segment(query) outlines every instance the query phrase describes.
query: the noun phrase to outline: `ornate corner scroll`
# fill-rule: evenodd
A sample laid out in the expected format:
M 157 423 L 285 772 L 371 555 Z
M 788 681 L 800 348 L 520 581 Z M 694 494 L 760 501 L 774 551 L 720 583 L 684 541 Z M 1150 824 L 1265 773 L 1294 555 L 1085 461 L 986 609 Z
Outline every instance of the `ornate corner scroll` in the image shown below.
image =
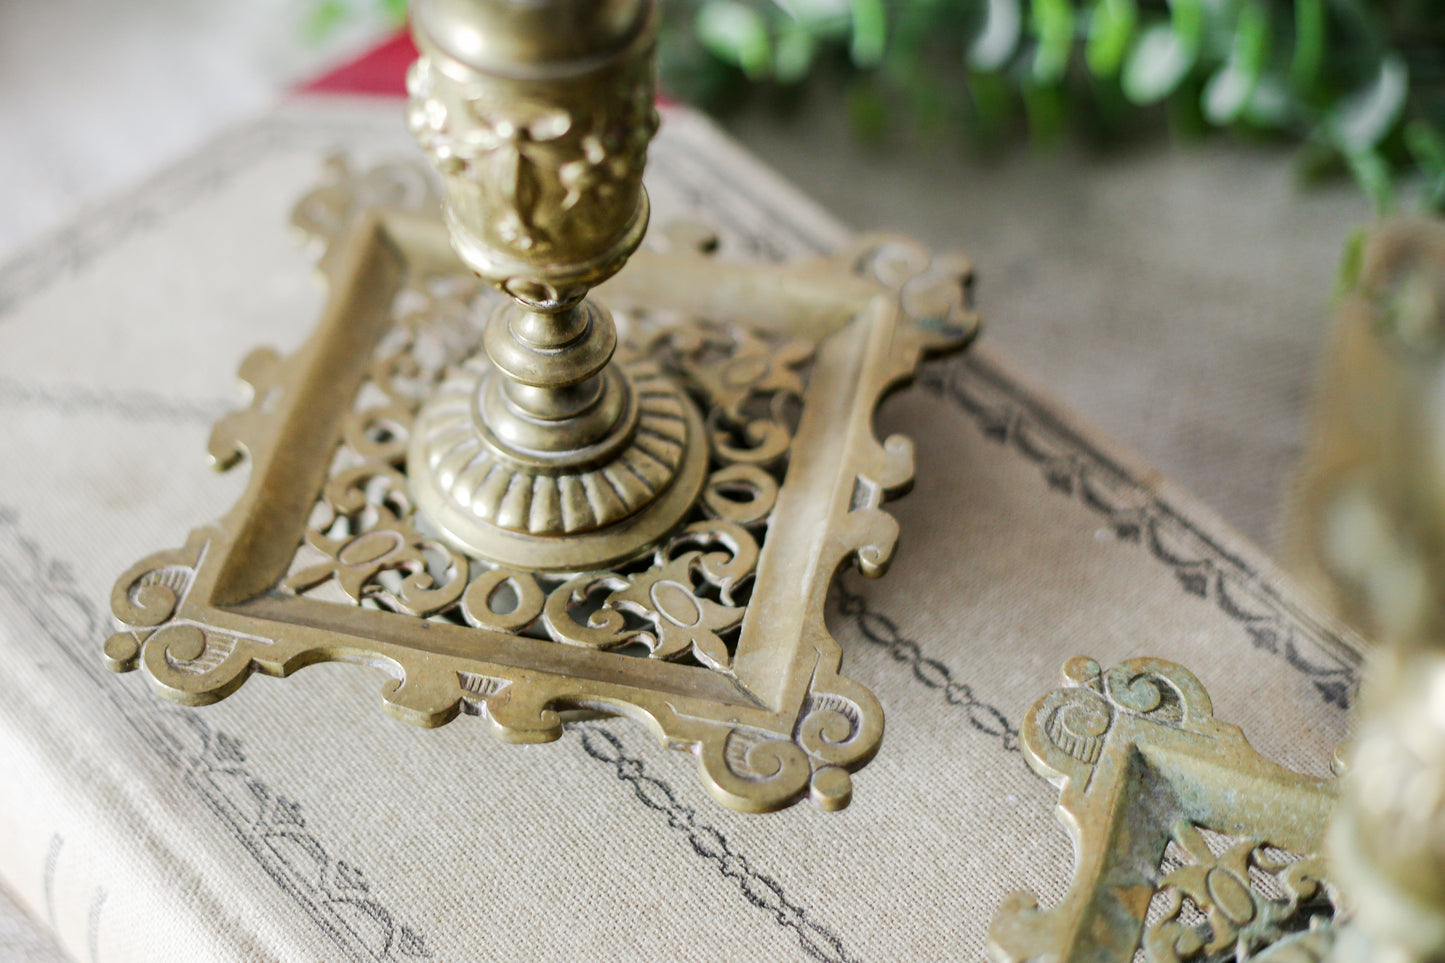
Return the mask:
M 492 293 L 452 254 L 427 181 L 400 164 L 359 174 L 336 160 L 331 181 L 300 201 L 293 220 L 324 246 L 321 264 L 332 294 L 316 331 L 293 356 L 258 349 L 241 366 L 252 403 L 217 424 L 209 449 L 218 468 L 250 460 L 251 476 L 238 504 L 216 524 L 195 530 L 182 549 L 151 555 L 119 578 L 111 599 L 118 630 L 105 644 L 106 663 L 119 672 L 141 667 L 167 698 L 194 706 L 226 698 L 254 673 L 281 677 L 317 661 L 350 661 L 383 670 L 383 708 L 404 721 L 432 728 L 465 713 L 481 715 L 505 741 L 556 740 L 566 719 L 603 711 L 644 720 L 664 743 L 696 755 L 705 787 L 723 804 L 744 811 L 778 810 L 806 796 L 827 810 L 848 804 L 852 774 L 875 754 L 883 731 L 883 712 L 872 692 L 840 674 L 841 649 L 824 627 L 824 601 L 836 571 L 847 563 L 879 576 L 894 553 L 899 526 L 880 506 L 912 481 L 912 449 L 906 437 L 875 438 L 871 419 L 880 398 L 912 375 L 923 353 L 961 348 L 975 332 L 966 260 L 934 257 L 904 238 L 865 238 L 832 259 L 780 268 L 752 269 L 664 251 L 639 256 L 606 290 L 627 312 L 631 339 L 618 350 L 629 364 L 657 366 L 697 403 L 710 444 L 706 479 L 692 511 L 647 550 L 600 571 L 556 573 L 515 570 L 469 557 L 436 537 L 411 500 L 405 476 L 408 441 L 420 404 L 474 346 Z M 778 305 L 799 311 L 795 331 Z
M 989 930 L 989 955 L 996 962 L 1146 960 L 1150 962 L 1323 959 L 1337 929 L 1336 895 L 1319 854 L 1336 793 L 1333 782 L 1302 776 L 1258 756 L 1237 727 L 1215 720 L 1208 695 L 1196 677 L 1177 664 L 1158 659 L 1134 658 L 1105 671 L 1094 660 L 1076 656 L 1063 667 L 1064 686 L 1040 699 L 1025 717 L 1020 734 L 1029 766 L 1059 789 L 1058 815 L 1073 839 L 1076 860 L 1072 885 L 1059 905 L 1042 910 L 1030 893 L 1013 893 L 996 913 Z

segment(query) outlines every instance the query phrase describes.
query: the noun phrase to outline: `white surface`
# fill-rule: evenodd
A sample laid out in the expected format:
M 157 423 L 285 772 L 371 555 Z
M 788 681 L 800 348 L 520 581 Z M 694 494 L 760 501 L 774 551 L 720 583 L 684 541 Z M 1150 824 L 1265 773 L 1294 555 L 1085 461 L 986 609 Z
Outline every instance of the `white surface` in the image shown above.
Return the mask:
M 304 22 L 315 0 L 50 0 L 23 2 L 0 3 L 0 190 L 0 262 L 29 237 L 64 222 L 75 208 L 112 194 L 195 148 L 212 134 L 268 107 L 289 87 L 374 42 L 386 27 L 368 3 L 356 2 L 357 15 L 317 45 L 304 40 Z

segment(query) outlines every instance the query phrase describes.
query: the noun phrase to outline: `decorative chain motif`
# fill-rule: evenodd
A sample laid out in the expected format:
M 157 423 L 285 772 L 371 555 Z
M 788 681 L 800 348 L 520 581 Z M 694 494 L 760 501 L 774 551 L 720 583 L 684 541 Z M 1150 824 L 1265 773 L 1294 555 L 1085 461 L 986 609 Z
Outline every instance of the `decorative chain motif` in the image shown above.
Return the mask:
M 871 610 L 863 594 L 852 590 L 841 578 L 836 584 L 840 612 L 851 619 L 865 640 L 887 650 L 894 660 L 909 665 L 915 679 L 926 687 L 940 691 L 948 704 L 959 707 L 966 713 L 970 726 L 979 732 L 997 739 L 1006 751 L 1018 751 L 1019 732 L 1000 709 L 977 698 L 971 686 L 954 678 L 948 666 L 923 654 L 918 642 L 903 635 L 895 622 L 889 617 Z

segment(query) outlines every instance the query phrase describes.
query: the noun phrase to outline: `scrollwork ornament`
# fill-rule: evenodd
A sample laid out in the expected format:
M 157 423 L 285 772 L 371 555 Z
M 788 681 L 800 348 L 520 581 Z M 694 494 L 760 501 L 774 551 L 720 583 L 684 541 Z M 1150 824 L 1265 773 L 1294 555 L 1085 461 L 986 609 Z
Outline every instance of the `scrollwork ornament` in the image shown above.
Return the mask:
M 719 633 L 737 626 L 746 611 L 742 608 L 727 605 L 697 594 L 693 587 L 694 573 L 700 566 L 701 552 L 688 552 L 660 566 L 654 566 L 609 596 L 606 606 L 639 616 L 651 623 L 653 630 L 633 637 L 648 646 L 654 657 L 666 659 L 690 653 L 709 668 L 725 669 L 731 659 Z
M 846 698 L 834 693 L 820 693 L 808 696 L 794 734 L 796 741 L 812 758 L 824 764 L 836 764 L 846 762 L 854 749 L 858 738 L 863 729 L 863 708 Z
M 1105 702 L 1092 695 L 1074 690 L 1063 690 L 1048 709 L 1045 724 L 1047 733 L 1052 743 L 1069 756 L 1088 766 L 1097 762 L 1106 735 L 1113 722 L 1113 712 Z
M 794 793 L 805 783 L 811 770 L 804 750 L 792 741 L 766 731 L 738 728 L 728 733 L 723 752 L 728 774 L 740 781 L 757 784 L 770 784 L 781 793 Z
M 193 533 L 183 549 L 156 553 L 141 560 L 118 579 L 112 592 L 111 609 L 118 631 L 105 642 L 104 651 L 107 666 L 114 671 L 127 671 L 136 667 L 141 646 L 154 630 L 173 620 L 194 581 L 196 567 L 211 537 L 218 533 L 212 529 L 204 529 Z
M 969 258 L 956 254 L 933 256 L 921 245 L 910 239 L 894 235 L 863 240 L 847 253 L 855 273 L 876 279 L 899 292 L 899 306 L 918 331 L 925 335 L 925 350 L 945 348 L 971 338 L 979 329 L 979 318 L 972 306 L 974 268 Z
M 1184 697 L 1168 677 L 1152 671 L 1139 671 L 1135 666 L 1126 663 L 1111 669 L 1104 677 L 1105 690 L 1111 702 L 1120 710 L 1171 724 L 1177 724 L 1183 721 L 1185 709 Z
M 771 513 L 777 499 L 778 483 L 765 471 L 756 465 L 746 464 L 732 464 L 712 473 L 706 482 L 702 497 L 704 505 L 710 514 L 721 520 L 751 527 L 763 524 Z
M 544 624 L 554 640 L 608 650 L 632 644 L 644 644 L 653 658 L 672 659 L 690 655 L 707 667 L 726 671 L 731 659 L 721 634 L 738 626 L 746 612 L 745 604 L 734 604 L 734 594 L 756 568 L 758 550 L 755 541 L 742 527 L 720 523 L 696 523 L 659 549 L 651 567 L 630 577 L 615 573 L 593 573 L 570 579 L 549 594 L 543 608 Z M 715 601 L 702 590 L 708 586 L 719 596 Z
M 1150 658 L 1130 659 L 1105 671 L 1093 660 L 1077 656 L 1064 666 L 1064 686 L 1043 696 L 1025 717 L 1020 733 L 1028 764 L 1060 789 L 1058 814 L 1075 841 L 1075 879 L 1057 906 L 1043 910 L 1029 893 L 1015 893 L 1003 903 L 989 928 L 989 955 L 997 963 L 1019 963 L 1043 959 L 1129 959 L 1141 948 L 1150 963 L 1260 959 L 1308 960 L 1331 939 L 1320 934 L 1335 925 L 1334 896 L 1318 855 L 1335 794 L 1333 783 L 1285 770 L 1255 754 L 1238 729 L 1213 719 L 1209 697 L 1196 677 L 1177 664 Z M 1221 850 L 1211 849 L 1204 836 L 1209 829 L 1232 840 Z M 1175 848 L 1185 857 L 1170 869 L 1165 858 Z M 1272 846 L 1301 856 L 1288 860 Z
M 1143 944 L 1149 963 L 1172 963 L 1217 958 L 1226 951 L 1242 961 L 1294 934 L 1333 925 L 1336 912 L 1334 888 L 1326 882 L 1324 861 L 1316 856 L 1292 862 L 1272 857 L 1262 840 L 1247 838 L 1235 841 L 1219 855 L 1214 855 L 1197 827 L 1182 819 L 1172 828 L 1172 838 L 1191 860 L 1171 870 L 1159 883 L 1165 902 L 1162 916 L 1145 930 Z M 1186 900 L 1205 916 L 1205 927 L 1183 922 L 1183 911 Z M 1255 878 L 1269 877 L 1280 894 L 1277 898 L 1265 893 Z
M 468 564 L 457 552 L 417 532 L 407 519 L 411 511 L 400 472 L 388 465 L 368 462 L 335 475 L 324 488 L 321 521 L 306 530 L 306 543 L 327 559 L 287 575 L 281 587 L 300 594 L 333 580 L 351 601 L 378 600 L 390 608 L 423 618 L 445 609 L 457 601 L 466 587 Z M 384 581 L 387 574 L 400 575 L 400 583 L 392 587 Z
M 639 633 L 630 629 L 628 620 L 623 612 L 605 605 L 610 593 L 625 589 L 629 583 L 624 577 L 611 573 L 588 573 L 568 580 L 548 594 L 543 610 L 543 622 L 549 635 L 556 641 L 572 645 L 601 649 L 617 648 L 629 644 Z M 576 614 L 582 614 L 583 621 L 577 621 Z
M 291 219 L 293 225 L 314 241 L 329 245 L 343 235 L 356 218 L 366 212 L 383 209 L 422 213 L 435 206 L 439 199 L 431 178 L 415 164 L 402 162 L 382 164 L 362 170 L 354 169 L 343 155 L 332 155 L 325 160 L 325 182 L 302 198 L 294 207 Z
M 486 570 L 468 585 L 462 599 L 462 613 L 468 624 L 501 632 L 523 632 L 541 617 L 546 596 L 534 575 L 499 567 Z M 492 603 L 503 592 L 510 594 L 513 603 L 506 611 L 498 610 Z
M 819 689 L 807 695 L 791 736 L 740 726 L 729 732 L 719 752 L 708 746 L 700 756 L 711 792 L 730 806 L 761 812 L 805 793 L 823 810 L 841 809 L 850 802 L 852 789 L 850 771 L 867 762 L 876 750 L 883 726 L 882 708 L 866 689 L 838 676 L 829 681 L 834 690 Z
M 786 409 L 799 404 L 804 387 L 803 370 L 815 352 L 815 345 L 805 340 L 769 338 L 735 327 L 696 323 L 666 331 L 653 347 L 676 356 L 688 383 L 707 399 L 709 433 L 715 453 L 724 462 L 768 467 L 777 463 L 788 451 L 794 435 Z

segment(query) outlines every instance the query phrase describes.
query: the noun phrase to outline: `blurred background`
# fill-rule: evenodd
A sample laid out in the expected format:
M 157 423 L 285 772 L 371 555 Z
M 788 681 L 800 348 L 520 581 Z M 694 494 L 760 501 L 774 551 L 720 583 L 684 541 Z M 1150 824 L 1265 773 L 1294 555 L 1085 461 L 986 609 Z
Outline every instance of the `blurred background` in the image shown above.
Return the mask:
M 1313 379 L 1343 274 L 1365 228 L 1384 212 L 1427 212 L 1445 202 L 1445 141 L 1441 116 L 1445 21 L 1438 0 L 1360 3 L 1340 0 L 668 0 L 660 59 L 663 85 L 670 97 L 710 110 L 732 134 L 853 228 L 893 228 L 974 256 L 988 336 L 1035 380 L 1184 485 L 1266 549 L 1280 545 L 1281 501 L 1304 448 Z M 7 0 L 0 16 L 0 257 L 272 104 L 300 83 L 369 48 L 402 26 L 402 0 Z

